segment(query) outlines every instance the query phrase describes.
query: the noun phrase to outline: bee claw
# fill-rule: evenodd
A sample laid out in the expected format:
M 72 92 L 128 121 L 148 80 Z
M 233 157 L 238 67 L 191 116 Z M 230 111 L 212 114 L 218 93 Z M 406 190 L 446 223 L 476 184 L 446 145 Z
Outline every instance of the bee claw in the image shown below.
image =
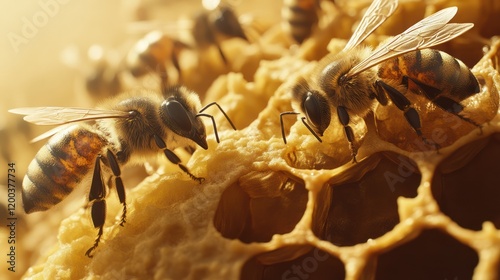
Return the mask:
M 193 179 L 197 181 L 198 181 L 199 184 L 202 184 L 205 180 L 205 178 L 201 177 L 194 177 Z

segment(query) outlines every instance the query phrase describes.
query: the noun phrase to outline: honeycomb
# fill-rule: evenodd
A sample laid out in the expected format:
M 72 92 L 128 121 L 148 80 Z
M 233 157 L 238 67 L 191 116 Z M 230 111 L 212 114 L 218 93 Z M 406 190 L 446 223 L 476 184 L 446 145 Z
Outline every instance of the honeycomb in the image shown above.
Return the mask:
M 323 0 L 325 10 L 324 23 L 316 34 L 299 47 L 292 48 L 276 22 L 262 33 L 260 43 L 248 43 L 237 39 L 224 42 L 222 46 L 233 63 L 230 70 L 224 68 L 215 52 L 208 52 L 195 63 L 186 55 L 182 70 L 186 85 L 197 90 L 206 102 L 216 101 L 224 108 L 238 129 L 234 132 L 220 114 L 215 116 L 221 141 L 217 143 L 212 132 L 208 135 L 209 150 L 198 149 L 191 155 L 184 151 L 177 151 L 193 173 L 206 179 L 201 185 L 191 180 L 166 160 L 159 160 L 159 168 L 136 186 L 128 190 L 127 222 L 123 228 L 116 224 L 122 209 L 115 194 L 109 197 L 107 219 L 102 242 L 91 260 L 84 255 L 96 236 L 88 209 L 81 208 L 62 221 L 58 230 L 57 241 L 23 276 L 28 279 L 440 279 L 499 279 L 500 273 L 500 175 L 500 129 L 499 96 L 500 78 L 498 67 L 500 39 L 483 40 L 470 36 L 471 43 L 448 44 L 443 47 L 454 56 L 474 61 L 473 71 L 481 85 L 481 92 L 463 101 L 467 115 L 483 124 L 480 129 L 448 114 L 418 96 L 412 96 L 411 100 L 421 115 L 424 133 L 440 145 L 440 150 L 424 145 L 403 119 L 395 106 L 377 106 L 368 117 L 355 119 L 354 130 L 359 139 L 358 163 L 351 163 L 351 152 L 341 126 L 329 126 L 320 144 L 297 119 L 285 118 L 286 145 L 281 137 L 279 113 L 295 109 L 289 91 L 296 77 L 308 75 L 325 52 L 339 51 L 350 33 L 337 27 L 351 25 L 360 17 L 344 13 L 330 18 L 328 12 L 335 13 L 335 6 Z M 405 20 L 410 11 L 423 11 L 412 23 L 444 6 L 442 1 L 432 5 L 403 3 L 386 28 L 378 31 L 368 43 L 378 43 L 391 33 L 397 20 Z M 492 3 L 464 1 L 481 12 Z M 471 44 L 480 53 L 467 51 Z M 357 10 L 357 2 L 345 10 Z M 481 53 L 484 40 L 490 45 Z M 481 29 L 475 35 L 489 34 Z M 199 82 L 200 76 L 210 81 Z

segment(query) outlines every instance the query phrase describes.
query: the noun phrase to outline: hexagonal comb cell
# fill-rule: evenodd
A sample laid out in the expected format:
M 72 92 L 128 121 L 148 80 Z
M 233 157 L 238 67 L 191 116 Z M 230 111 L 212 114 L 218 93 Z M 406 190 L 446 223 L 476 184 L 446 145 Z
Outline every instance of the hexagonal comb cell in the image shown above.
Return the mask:
M 347 181 L 339 182 L 334 179 L 330 180 L 328 184 L 324 186 L 318 195 L 318 201 L 314 210 L 312 227 L 315 235 L 322 239 L 327 240 L 338 246 L 349 246 L 365 242 L 369 239 L 374 239 L 392 230 L 399 222 L 397 199 L 400 196 L 411 198 L 416 196 L 421 177 L 414 162 L 404 156 L 390 153 L 372 155 L 368 161 L 374 161 L 373 165 L 368 168 L 363 168 L 359 175 Z M 362 168 L 363 162 L 356 167 Z
M 304 182 L 282 172 L 258 172 L 254 171 L 244 175 L 239 178 L 238 182 L 229 186 L 222 194 L 214 219 L 214 224 L 216 228 L 225 238 L 238 239 L 245 243 L 270 241 L 273 235 L 287 233 L 292 230 L 303 215 L 307 201 L 307 192 L 304 186 Z
M 433 195 L 437 202 L 441 211 L 450 217 L 462 227 L 474 230 L 482 230 L 482 224 L 486 221 L 491 221 L 498 228 L 500 228 L 500 178 L 499 174 L 500 154 L 500 134 L 497 133 L 489 137 L 475 141 L 464 146 L 459 149 L 441 163 L 438 167 L 433 179 L 432 188 Z
M 380 255 L 378 259 L 375 277 L 377 279 L 471 279 L 473 274 L 474 269 L 478 263 L 478 255 L 473 249 L 459 242 L 448 235 L 438 230 L 425 230 L 416 238 L 405 244 L 400 245 L 387 252 Z
M 266 280 L 279 279 L 288 280 L 309 279 L 313 280 L 332 279 L 345 279 L 345 271 L 343 263 L 337 258 L 317 248 L 303 245 L 305 246 L 291 246 L 285 247 L 272 251 L 260 254 L 252 258 L 245 263 L 241 271 L 240 280 L 250 280 L 259 279 Z

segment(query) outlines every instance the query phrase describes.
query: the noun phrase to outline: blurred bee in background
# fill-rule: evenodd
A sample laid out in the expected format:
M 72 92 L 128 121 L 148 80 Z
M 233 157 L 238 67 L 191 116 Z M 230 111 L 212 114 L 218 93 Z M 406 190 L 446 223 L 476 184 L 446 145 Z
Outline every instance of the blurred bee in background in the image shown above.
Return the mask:
M 388 40 L 373 51 L 369 48 L 358 45 L 393 13 L 399 3 L 395 0 L 375 0 L 367 10 L 357 28 L 343 50 L 337 54 L 330 54 L 320 60 L 311 80 L 300 78 L 291 90 L 294 99 L 305 116 L 301 118 L 302 122 L 320 142 L 324 132 L 329 126 L 331 121 L 331 111 L 335 109 L 340 123 L 344 128 L 345 134 L 350 146 L 353 162 L 356 162 L 357 148 L 354 143 L 356 137 L 350 125 L 350 113 L 363 117 L 374 108 L 376 99 L 381 105 L 387 105 L 389 100 L 401 110 L 406 120 L 423 141 L 438 148 L 438 144 L 429 142 L 422 134 L 419 114 L 405 95 L 408 91 L 425 96 L 435 105 L 467 122 L 480 128 L 479 124 L 461 114 L 464 108 L 459 102 L 479 92 L 480 88 L 477 80 L 463 62 L 441 51 L 425 49 L 453 39 L 473 27 L 473 23 L 448 23 L 458 11 L 456 7 L 447 8 L 437 12 L 415 24 L 402 33 Z M 284 114 L 300 114 L 296 112 L 285 112 L 280 115 L 283 140 L 286 142 L 282 120 Z
M 170 62 L 175 68 L 178 74 L 178 83 L 180 83 L 181 77 L 181 69 L 178 58 L 180 53 L 183 49 L 189 48 L 189 46 L 176 39 L 171 38 L 161 31 L 151 31 L 136 43 L 128 53 L 125 59 L 125 68 L 135 77 L 141 77 L 150 73 L 155 73 L 159 75 L 161 86 L 161 88 L 165 88 L 169 85 L 166 64 Z
M 179 59 L 182 52 L 189 49 L 200 51 L 211 46 L 216 46 L 224 65 L 228 65 L 229 61 L 220 45 L 223 40 L 230 38 L 239 38 L 248 41 L 246 36 L 235 12 L 229 5 L 216 1 L 214 7 L 206 4 L 206 8 L 194 17 L 190 26 L 156 24 L 152 22 L 133 23 L 129 27 L 131 33 L 146 32 L 126 53 L 119 63 L 113 63 L 108 60 L 99 51 L 89 50 L 89 58 L 93 65 L 93 69 L 86 74 L 85 81 L 86 90 L 93 96 L 101 98 L 118 94 L 127 88 L 127 80 L 123 73 L 131 74 L 132 78 L 139 79 L 151 74 L 159 77 L 160 88 L 165 88 L 169 86 L 182 83 L 182 66 Z M 177 73 L 177 79 L 172 78 L 167 68 L 170 63 Z M 182 32 L 188 28 L 191 40 L 185 38 Z
M 84 71 L 85 79 L 85 89 L 93 98 L 102 99 L 114 96 L 123 90 L 123 87 L 120 75 L 119 64 L 111 59 L 109 53 L 106 52 L 102 46 L 96 45 L 92 45 L 89 49 L 87 53 L 88 64 L 89 64 L 87 71 Z M 76 63 L 67 62 L 67 64 L 74 64 Z
M 192 35 L 196 44 L 200 48 L 205 48 L 211 46 L 216 46 L 221 58 L 226 65 L 228 64 L 228 60 L 220 45 L 221 41 L 227 38 L 240 38 L 247 41 L 249 41 L 238 19 L 238 17 L 234 11 L 228 4 L 222 3 L 216 3 L 219 1 L 213 1 L 212 6 L 205 5 L 205 10 L 197 14 L 194 18 L 194 24 L 192 30 Z
M 205 179 L 193 175 L 173 151 L 176 147 L 191 147 L 193 142 L 204 149 L 208 149 L 205 127 L 200 117 L 209 117 L 214 125 L 214 132 L 217 142 L 219 141 L 216 125 L 213 116 L 203 113 L 208 107 L 215 105 L 219 108 L 234 129 L 233 124 L 221 107 L 215 102 L 209 104 L 200 110 L 201 103 L 197 94 L 184 87 L 171 87 L 165 90 L 163 98 L 154 92 L 145 91 L 128 98 L 112 99 L 105 107 L 97 109 L 54 107 L 38 107 L 13 109 L 9 112 L 24 115 L 26 121 L 39 125 L 60 125 L 35 140 L 53 135 L 46 145 L 42 147 L 30 164 L 23 182 L 22 192 L 23 206 L 26 213 L 46 210 L 59 203 L 78 185 L 91 176 L 89 198 L 93 226 L 99 230 L 94 245 L 85 253 L 89 258 L 98 245 L 102 236 L 106 215 L 106 198 L 107 190 L 114 186 L 123 207 L 120 224 L 125 224 L 127 211 L 124 185 L 121 178 L 121 166 L 163 153 L 169 161 L 175 164 L 192 179 L 200 183 Z
M 300 44 L 306 39 L 310 37 L 314 28 L 318 22 L 318 15 L 320 8 L 320 0 L 283 0 L 282 16 L 284 20 L 283 25 L 286 32 L 290 34 L 295 41 Z
M 90 66 L 90 70 L 85 72 L 85 87 L 87 92 L 95 99 L 102 99 L 116 95 L 126 90 L 130 82 L 130 77 L 127 81 L 127 75 L 133 78 L 135 82 L 144 77 L 153 74 L 158 76 L 160 83 L 160 87 L 153 90 L 165 88 L 171 85 L 181 83 L 181 68 L 178 60 L 181 50 L 192 48 L 179 40 L 173 38 L 160 31 L 156 30 L 148 33 L 136 42 L 123 57 L 111 59 L 111 54 L 117 55 L 117 51 L 105 51 L 102 46 L 95 45 L 91 46 L 88 51 L 88 58 Z M 168 74 L 167 66 L 170 62 L 177 72 L 177 81 L 171 79 Z

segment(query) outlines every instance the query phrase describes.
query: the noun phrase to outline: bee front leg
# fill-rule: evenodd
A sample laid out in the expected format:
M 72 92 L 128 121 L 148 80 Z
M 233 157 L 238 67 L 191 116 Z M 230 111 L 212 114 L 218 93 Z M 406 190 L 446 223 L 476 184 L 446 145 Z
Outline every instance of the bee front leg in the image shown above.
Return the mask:
M 86 251 L 85 255 L 91 258 L 93 257 L 92 253 L 97 247 L 99 243 L 103 233 L 103 228 L 105 221 L 106 212 L 105 191 L 105 184 L 104 186 L 102 175 L 100 163 L 103 157 L 100 154 L 96 159 L 94 171 L 89 196 L 89 201 L 91 204 L 91 215 L 93 224 L 95 228 L 99 228 L 98 234 L 93 246 Z
M 349 125 L 350 120 L 349 115 L 346 108 L 342 106 L 337 106 L 337 111 L 338 117 L 340 121 L 344 128 L 345 134 L 349 142 L 352 158 L 352 162 L 355 163 L 357 162 L 356 158 L 357 152 L 357 148 L 354 143 L 355 137 L 352 129 Z
M 125 190 L 123 182 L 121 178 L 121 171 L 117 160 L 115 155 L 109 149 L 107 152 L 107 157 L 109 165 L 113 173 L 113 175 L 115 179 L 114 183 L 119 199 L 120 203 L 123 205 L 123 210 L 121 219 L 120 223 L 121 227 L 126 221 L 126 211 L 127 213 L 126 199 Z
M 174 152 L 170 150 L 166 147 L 166 143 L 161 138 L 154 134 L 154 138 L 157 145 L 160 149 L 162 149 L 165 155 L 169 161 L 179 166 L 179 168 L 183 171 L 192 179 L 199 182 L 201 184 L 205 179 L 201 177 L 197 177 L 191 173 L 187 167 L 182 164 L 180 159 Z
M 421 124 L 420 117 L 418 113 L 411 105 L 410 101 L 400 92 L 396 89 L 391 86 L 380 80 L 377 80 L 375 84 L 375 88 L 379 91 L 379 95 L 386 93 L 390 100 L 396 105 L 399 110 L 403 111 L 405 117 L 407 121 L 424 143 L 435 146 L 436 149 L 439 150 L 439 145 L 425 138 L 422 133 L 421 128 Z
M 223 50 L 222 49 L 222 48 L 219 42 L 217 42 L 215 43 L 218 50 L 219 54 L 221 58 L 224 63 L 224 65 L 228 65 L 228 61 Z

